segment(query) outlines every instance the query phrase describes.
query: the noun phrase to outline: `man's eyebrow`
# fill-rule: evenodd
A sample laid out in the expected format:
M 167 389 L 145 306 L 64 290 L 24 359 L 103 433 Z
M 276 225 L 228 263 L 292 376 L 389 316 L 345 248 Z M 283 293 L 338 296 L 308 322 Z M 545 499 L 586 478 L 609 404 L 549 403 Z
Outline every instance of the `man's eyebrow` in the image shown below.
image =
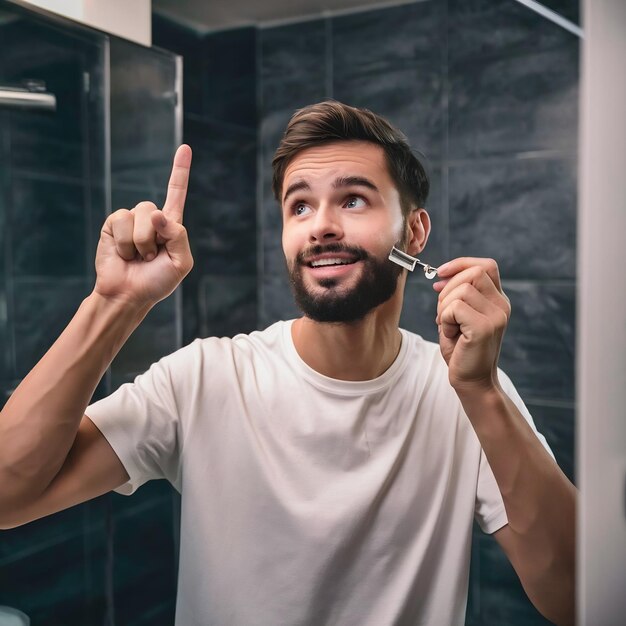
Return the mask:
M 287 189 L 283 198 L 283 204 L 290 195 L 297 191 L 305 190 L 310 192 L 310 185 L 304 180 L 300 180 L 291 184 Z
M 344 177 L 340 177 L 335 180 L 333 184 L 333 188 L 339 188 L 351 186 L 360 186 L 368 188 L 374 191 L 379 192 L 378 188 L 373 182 L 368 179 L 364 177 L 358 176 L 348 176 Z
M 361 176 L 344 176 L 336 179 L 333 183 L 333 188 L 337 189 L 339 188 L 353 186 L 360 186 L 365 187 L 380 193 L 378 187 L 370 180 Z M 306 181 L 302 179 L 291 184 L 287 189 L 283 198 L 283 204 L 287 200 L 289 196 L 298 191 L 310 191 L 310 186 Z

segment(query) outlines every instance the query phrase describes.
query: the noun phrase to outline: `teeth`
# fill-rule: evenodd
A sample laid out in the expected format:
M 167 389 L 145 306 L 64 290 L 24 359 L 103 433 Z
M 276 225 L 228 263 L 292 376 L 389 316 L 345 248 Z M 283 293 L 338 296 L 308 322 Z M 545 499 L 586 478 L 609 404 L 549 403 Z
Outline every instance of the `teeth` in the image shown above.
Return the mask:
M 337 258 L 335 259 L 330 258 L 326 259 L 323 259 L 310 262 L 312 267 L 316 267 L 334 265 L 338 265 L 349 264 L 353 261 L 342 259 Z

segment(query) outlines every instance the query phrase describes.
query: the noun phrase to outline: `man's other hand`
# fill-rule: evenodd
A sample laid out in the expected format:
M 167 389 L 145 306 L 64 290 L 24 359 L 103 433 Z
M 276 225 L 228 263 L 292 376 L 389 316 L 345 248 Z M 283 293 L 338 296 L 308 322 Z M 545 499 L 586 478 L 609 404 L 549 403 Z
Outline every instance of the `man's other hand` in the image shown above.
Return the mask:
M 102 228 L 95 261 L 97 277 L 94 292 L 108 299 L 124 302 L 140 307 L 151 306 L 170 295 L 192 268 L 193 262 L 186 230 L 182 223 L 192 155 L 190 146 L 182 144 L 175 155 L 165 203 L 161 211 L 152 202 L 141 202 L 132 209 L 120 209 L 108 216 Z
M 503 293 L 497 263 L 492 259 L 466 257 L 454 259 L 438 268 L 439 280 L 432 287 L 439 292 L 436 323 L 438 327 L 441 352 L 449 368 L 449 381 L 457 391 L 491 390 L 499 387 L 497 376 L 498 361 L 502 339 L 510 317 L 511 309 L 508 297 Z

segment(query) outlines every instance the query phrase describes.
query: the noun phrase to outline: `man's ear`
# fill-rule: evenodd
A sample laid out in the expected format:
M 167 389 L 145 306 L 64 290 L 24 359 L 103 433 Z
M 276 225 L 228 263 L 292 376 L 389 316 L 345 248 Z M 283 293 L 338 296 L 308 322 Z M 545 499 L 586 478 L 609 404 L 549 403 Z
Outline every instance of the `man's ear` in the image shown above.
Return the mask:
M 424 208 L 413 208 L 407 217 L 406 224 L 408 244 L 406 250 L 410 254 L 414 256 L 420 253 L 425 247 L 430 233 L 431 225 L 429 216 Z

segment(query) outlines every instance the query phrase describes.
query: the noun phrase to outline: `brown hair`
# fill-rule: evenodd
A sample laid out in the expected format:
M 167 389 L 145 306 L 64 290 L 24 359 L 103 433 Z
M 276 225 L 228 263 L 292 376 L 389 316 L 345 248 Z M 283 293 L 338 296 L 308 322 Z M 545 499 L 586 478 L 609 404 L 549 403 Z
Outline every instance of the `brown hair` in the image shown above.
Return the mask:
M 423 207 L 429 193 L 429 181 L 423 166 L 412 152 L 405 135 L 380 116 L 368 110 L 349 106 L 333 100 L 329 100 L 308 106 L 295 112 L 288 124 L 272 162 L 273 172 L 272 188 L 275 197 L 281 204 L 282 188 L 285 172 L 289 163 L 302 150 L 331 142 L 356 140 L 367 141 L 380 145 L 384 150 L 389 172 L 399 191 L 403 216 L 407 216 L 411 209 Z

